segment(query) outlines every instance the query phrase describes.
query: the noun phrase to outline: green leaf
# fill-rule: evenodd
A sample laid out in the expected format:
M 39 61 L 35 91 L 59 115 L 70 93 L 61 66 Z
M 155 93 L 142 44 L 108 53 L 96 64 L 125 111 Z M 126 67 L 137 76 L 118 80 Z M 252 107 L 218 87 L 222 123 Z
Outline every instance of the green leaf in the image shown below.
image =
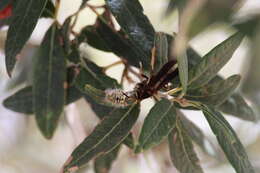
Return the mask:
M 216 136 L 218 141 L 226 156 L 229 161 L 236 171 L 238 173 L 253 173 L 255 172 L 249 160 L 245 150 L 233 129 L 221 114 L 213 109 L 214 108 L 204 106 L 200 106 L 212 130 Z
M 103 120 L 83 142 L 74 150 L 68 160 L 65 164 L 62 172 L 68 172 L 78 170 L 82 166 L 87 163 L 92 159 L 101 155 L 102 154 L 108 153 L 118 146 L 128 135 L 132 127 L 135 123 L 138 117 L 139 111 L 139 106 L 140 105 L 136 104 L 126 109 L 118 109 L 113 112 L 110 116 L 106 116 Z
M 118 147 L 117 147 L 110 152 L 106 154 L 99 156 L 96 160 L 95 158 L 94 167 L 95 173 L 108 173 L 111 167 L 113 162 L 116 160 L 120 147 L 119 145 Z
M 162 32 L 157 32 L 155 36 L 154 46 L 155 50 L 155 61 L 153 72 L 156 73 L 160 70 L 162 66 L 168 62 L 168 45 L 167 36 L 166 34 Z
M 144 123 L 138 140 L 138 144 L 135 151 L 137 153 L 155 146 L 161 143 L 168 135 L 174 127 L 175 120 L 176 114 L 176 110 L 173 103 L 166 99 L 162 99 L 161 101 L 157 102 L 153 108 L 150 111 L 144 121 Z
M 63 45 L 66 54 L 69 54 L 71 51 L 71 45 L 70 41 L 71 43 L 70 38 L 71 28 L 70 23 L 71 25 L 71 17 L 68 17 L 64 22 L 61 28 L 61 32 L 63 39 L 64 43 L 64 47 Z
M 204 85 L 214 77 L 215 77 L 217 73 L 229 60 L 232 56 L 233 54 L 240 44 L 244 36 L 244 35 L 238 32 L 233 35 L 224 41 L 214 48 L 207 54 L 202 58 L 199 64 L 198 64 L 193 68 L 189 71 L 189 88 L 197 88 Z
M 55 7 L 52 1 L 50 0 L 48 0 L 48 1 L 41 15 L 41 17 L 48 18 L 54 18 L 55 14 Z
M 105 1 L 109 9 L 115 17 L 122 29 L 128 36 L 132 44 L 133 48 L 137 51 L 139 55 L 143 57 L 142 59 L 142 63 L 146 71 L 150 68 L 151 52 L 154 43 L 154 39 L 155 31 L 148 18 L 144 15 L 142 6 L 141 5 L 138 0 L 107 0 Z
M 192 142 L 186 131 L 182 122 L 179 116 L 176 117 L 175 127 L 169 135 L 168 138 L 170 153 L 171 159 L 174 165 L 179 171 L 181 173 L 203 173 L 203 171 L 199 164 L 199 160 L 195 152 L 193 147 Z
M 85 90 L 85 85 L 87 84 L 99 89 L 103 90 L 107 88 L 120 88 L 116 80 L 109 77 L 103 73 L 102 68 L 99 67 L 95 64 L 89 61 L 85 61 L 85 64 L 80 68 L 80 72 L 75 81 L 75 84 L 78 89 L 80 89 L 83 93 Z
M 100 21 L 100 25 L 91 25 L 87 26 L 82 29 L 80 34 L 79 37 L 82 40 L 80 41 L 85 41 L 91 46 L 99 50 L 105 51 L 108 52 L 112 51 L 110 47 L 109 49 L 110 46 L 112 47 L 117 40 L 115 40 L 119 37 L 120 38 L 118 34 L 114 31 L 102 21 L 99 18 L 98 21 Z M 98 33 L 97 29 L 105 31 L 101 33 L 105 37 L 103 37 Z M 112 45 L 108 45 L 107 42 L 108 40 L 112 40 L 115 42 L 111 42 Z M 120 40 L 119 38 L 119 40 L 118 43 Z
M 220 78 L 215 78 L 212 80 L 207 84 L 195 90 L 190 90 L 185 96 L 186 99 L 196 101 L 203 103 L 207 105 L 210 105 L 215 107 L 221 104 L 232 94 L 239 83 L 241 78 L 240 75 L 234 75 L 225 80 L 223 80 Z
M 85 100 L 90 104 L 90 106 L 95 113 L 98 117 L 99 119 L 103 119 L 105 117 L 113 114 L 113 112 L 117 109 L 121 109 L 119 108 L 109 106 L 105 106 L 98 103 L 100 102 L 97 102 L 92 98 L 87 95 L 84 95 Z M 134 140 L 131 132 L 125 139 L 123 142 L 125 145 L 132 149 L 134 148 L 135 144 L 134 145 Z
M 10 4 L 10 0 L 1 0 L 0 5 L 0 11 L 6 8 L 6 6 Z
M 33 97 L 32 86 L 28 86 L 18 91 L 11 96 L 10 96 L 3 101 L 3 105 L 7 108 L 13 111 L 26 114 L 34 114 L 33 105 Z M 77 88 L 73 87 L 68 87 L 70 88 L 66 89 L 66 97 L 65 101 L 66 105 L 71 103 L 81 98 L 82 96 L 82 94 Z
M 256 122 L 255 121 L 258 119 L 256 115 L 252 109 L 246 102 L 241 95 L 242 94 L 236 93 L 235 93 L 231 95 L 224 103 L 217 107 L 218 110 L 223 112 L 229 115 L 232 115 L 236 117 L 244 120 Z
M 139 54 L 138 50 L 137 50 L 133 47 L 131 42 L 125 33 L 121 32 L 122 31 L 117 31 L 108 24 L 108 22 L 105 22 L 99 18 L 97 18 L 96 23 L 92 26 L 87 26 L 82 30 L 80 35 L 79 38 L 82 42 L 86 40 L 88 44 L 97 49 L 104 51 L 112 52 L 115 54 L 119 57 L 127 60 L 130 64 L 134 66 L 139 67 L 139 62 L 144 60 L 146 58 Z M 106 13 L 104 13 L 101 17 L 105 18 Z
M 58 121 L 61 114 L 63 110 L 65 95 L 64 87 L 66 76 L 66 70 L 65 55 L 62 48 L 60 44 L 60 39 L 61 35 L 55 23 L 53 24 L 47 32 L 42 42 L 37 55 L 34 60 L 33 73 L 33 92 L 34 110 L 36 118 L 37 123 L 41 131 L 46 138 L 51 138 L 57 126 Z
M 11 96 L 7 98 L 3 101 L 3 105 L 7 108 L 16 112 L 18 112 L 28 114 L 32 114 L 33 112 L 33 104 L 32 99 L 33 95 L 32 91 L 32 87 L 30 86 L 31 87 L 26 87 L 20 90 Z
M 203 132 L 198 126 L 188 119 L 179 111 L 178 114 L 182 124 L 183 128 L 188 136 L 200 147 L 203 151 L 209 155 L 214 156 L 218 154 L 214 146 L 207 138 L 204 134 Z
M 16 59 L 17 54 L 19 54 L 21 50 L 31 35 L 42 12 L 43 11 L 48 0 L 21 0 L 23 1 L 18 1 L 17 4 L 14 9 L 13 14 L 12 20 L 8 30 L 7 37 L 5 45 L 5 51 L 6 59 L 5 57 L 7 73 L 11 76 L 11 73 L 15 65 Z
M 177 56 L 178 65 L 179 77 L 181 82 L 182 90 L 182 94 L 184 95 L 186 93 L 188 85 L 188 61 L 186 52 L 184 52 L 181 56 Z

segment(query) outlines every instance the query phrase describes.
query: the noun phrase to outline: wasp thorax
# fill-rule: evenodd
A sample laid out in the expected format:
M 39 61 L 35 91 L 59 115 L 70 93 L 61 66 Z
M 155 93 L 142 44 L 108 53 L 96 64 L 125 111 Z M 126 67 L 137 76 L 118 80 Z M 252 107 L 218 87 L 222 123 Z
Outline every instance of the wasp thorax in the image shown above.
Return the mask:
M 105 90 L 106 97 L 105 98 L 107 102 L 109 102 L 115 106 L 122 107 L 126 106 L 130 103 L 128 103 L 129 99 L 128 95 L 124 92 L 123 91 L 122 89 L 109 89 Z

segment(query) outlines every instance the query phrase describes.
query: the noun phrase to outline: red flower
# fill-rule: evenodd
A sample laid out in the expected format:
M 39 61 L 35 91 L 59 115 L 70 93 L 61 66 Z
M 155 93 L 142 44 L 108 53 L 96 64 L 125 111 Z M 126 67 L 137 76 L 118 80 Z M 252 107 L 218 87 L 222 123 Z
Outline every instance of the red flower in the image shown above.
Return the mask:
M 0 12 L 0 19 L 4 19 L 10 17 L 12 13 L 12 5 L 9 4 L 9 5 L 2 10 Z

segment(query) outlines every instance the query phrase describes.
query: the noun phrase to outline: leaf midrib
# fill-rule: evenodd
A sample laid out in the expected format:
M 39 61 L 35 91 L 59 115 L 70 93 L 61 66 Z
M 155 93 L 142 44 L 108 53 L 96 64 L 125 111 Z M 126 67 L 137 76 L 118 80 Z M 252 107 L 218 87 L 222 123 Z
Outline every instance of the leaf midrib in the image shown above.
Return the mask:
M 167 114 L 168 114 L 171 109 L 173 105 L 174 104 L 170 103 L 169 107 L 166 112 L 162 115 L 158 122 L 155 124 L 154 128 L 152 128 L 151 133 L 147 136 L 145 137 L 147 138 L 144 138 L 143 142 L 144 140 L 143 145 L 140 145 L 143 147 L 146 143 L 147 141 L 156 129 L 159 125 L 161 123 L 162 119 L 164 119 Z
M 67 165 L 72 165 L 76 163 L 83 158 L 92 150 L 97 147 L 98 147 L 98 145 L 104 141 L 107 137 L 108 136 L 112 133 L 113 133 L 114 129 L 118 127 L 118 126 L 132 110 L 136 105 L 135 103 L 125 114 L 115 125 L 115 127 L 114 125 L 112 129 L 111 127 L 111 130 L 102 138 L 101 139 L 101 140 L 88 150 L 75 160 L 69 164 Z
M 198 170 L 197 167 L 197 166 L 195 163 L 194 164 L 192 160 L 189 156 L 188 152 L 187 152 L 183 136 L 182 135 L 182 131 L 178 124 L 179 123 L 177 122 L 181 120 L 176 119 L 176 125 L 177 131 L 179 134 L 179 135 L 181 142 L 182 147 L 185 154 L 184 156 L 185 156 L 190 163 L 191 166 L 192 164 L 192 169 L 194 170 Z

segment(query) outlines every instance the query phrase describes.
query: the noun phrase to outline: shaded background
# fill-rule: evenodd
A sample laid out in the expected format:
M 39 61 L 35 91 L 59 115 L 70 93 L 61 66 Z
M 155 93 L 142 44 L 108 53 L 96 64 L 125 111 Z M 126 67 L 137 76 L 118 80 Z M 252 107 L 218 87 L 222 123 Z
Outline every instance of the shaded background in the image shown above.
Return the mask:
M 98 122 L 97 118 L 84 100 L 80 100 L 67 106 L 56 133 L 51 141 L 44 139 L 37 128 L 33 117 L 13 112 L 6 109 L 0 104 L 0 173 L 54 173 L 58 172 L 62 165 L 75 147 L 93 128 Z M 249 103 L 253 105 L 258 112 L 260 101 L 260 94 L 259 90 L 260 86 L 260 57 L 259 59 L 260 52 L 259 48 L 260 42 L 260 29 L 256 29 L 256 34 L 251 38 L 245 39 L 226 66 L 219 72 L 225 77 L 238 73 L 242 74 L 243 85 L 239 88 L 246 94 Z M 10 95 L 30 82 L 31 70 L 30 72 L 31 59 L 40 42 L 51 23 L 51 19 L 41 19 L 26 47 L 23 49 L 21 57 L 23 57 L 16 67 L 14 77 L 11 81 L 8 77 L 5 70 L 3 49 L 6 33 L 6 28 L 0 30 L 0 101 Z M 135 173 L 148 172 L 152 173 L 163 172 L 177 172 L 170 163 L 166 144 L 162 144 L 151 151 L 139 155 L 135 155 L 123 147 L 121 151 L 118 159 L 114 164 L 111 171 L 113 173 Z M 260 173 L 260 127 L 259 123 L 253 123 L 244 121 L 228 116 L 228 120 L 236 131 L 239 137 L 246 148 L 253 165 L 257 169 L 255 173 Z M 157 31 L 163 31 L 169 33 L 177 32 L 178 22 L 177 20 L 178 16 L 176 12 L 171 13 L 168 17 L 164 16 L 169 1 L 163 0 L 152 1 L 150 0 L 140 0 L 144 8 L 144 13 L 146 14 Z M 231 28 L 229 23 L 219 22 L 211 25 L 197 35 L 190 41 L 190 45 L 201 55 L 203 55 L 229 36 L 236 30 Z M 231 166 L 225 159 L 220 149 L 219 159 L 210 158 L 204 154 L 198 149 L 199 155 L 203 169 L 206 173 L 235 172 Z M 101 66 L 109 65 L 119 59 L 113 54 L 102 52 L 83 44 L 80 48 L 83 55 L 87 53 L 91 59 Z M 260 12 L 260 0 L 245 0 L 243 6 L 233 18 L 238 19 L 235 21 L 241 21 Z M 81 2 L 80 0 L 62 0 L 61 8 L 59 14 L 59 19 L 61 23 L 71 14 L 77 10 Z M 187 116 L 202 128 L 205 134 L 216 144 L 216 140 L 204 118 L 199 112 L 189 111 Z M 95 14 L 86 8 L 80 15 L 76 28 L 77 33 L 84 25 L 95 23 Z M 152 100 L 148 99 L 142 102 L 142 115 L 139 119 L 140 125 L 153 103 Z M 123 67 L 120 65 L 109 70 L 108 74 L 119 80 Z M 103 4 L 103 0 L 91 0 L 90 4 Z M 92 172 L 92 169 L 87 168 L 79 172 Z

